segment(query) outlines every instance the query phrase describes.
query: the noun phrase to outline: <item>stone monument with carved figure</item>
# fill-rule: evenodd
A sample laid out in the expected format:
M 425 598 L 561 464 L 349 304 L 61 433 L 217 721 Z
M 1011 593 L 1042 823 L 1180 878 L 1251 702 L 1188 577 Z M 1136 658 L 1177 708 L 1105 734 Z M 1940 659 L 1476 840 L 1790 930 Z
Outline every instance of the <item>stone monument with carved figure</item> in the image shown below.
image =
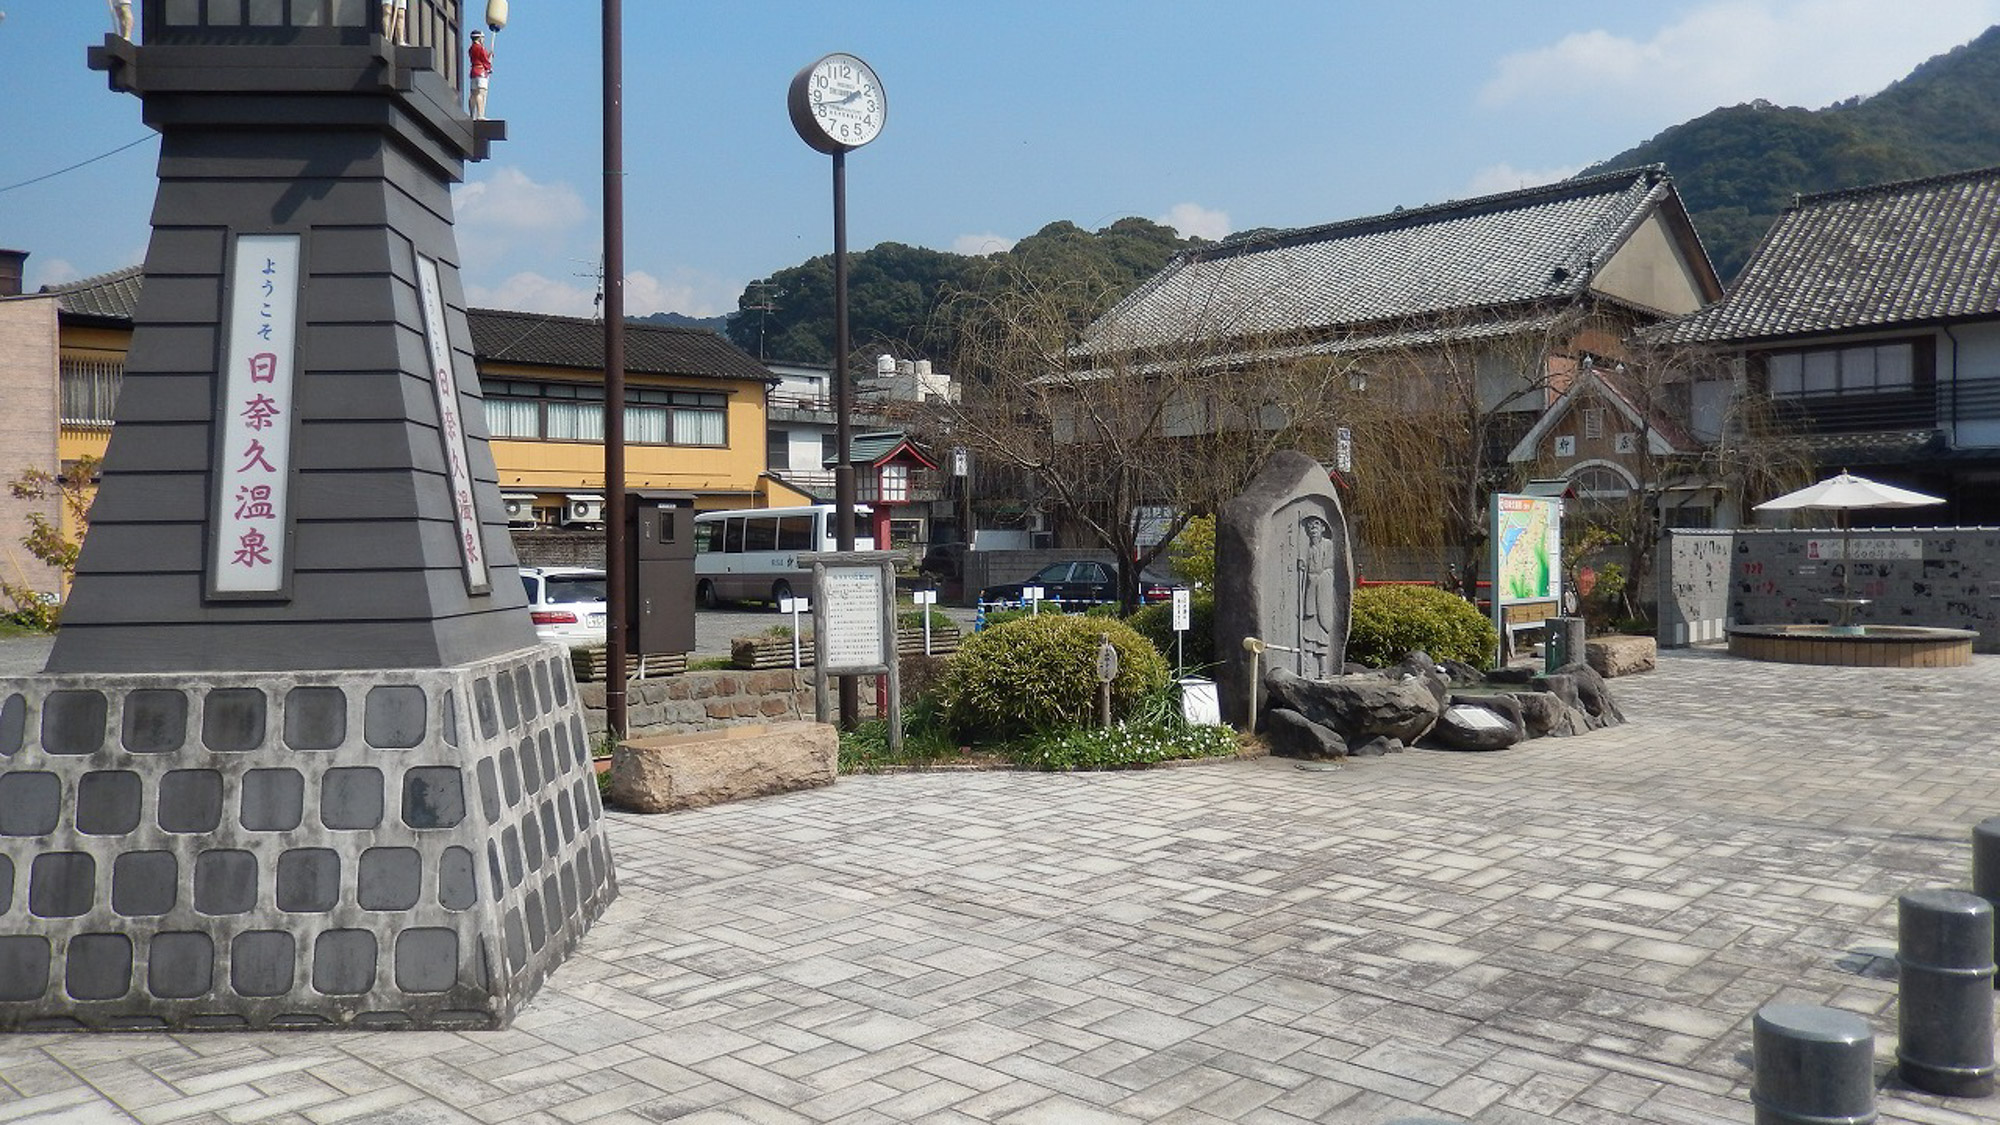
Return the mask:
M 460 0 L 384 5 L 337 0 L 142 0 L 140 42 L 112 35 L 89 58 L 162 135 L 158 189 L 141 299 L 91 527 L 45 673 L 0 681 L 0 1028 L 488 1027 L 504 1025 L 616 894 L 588 741 L 567 659 L 535 641 L 486 438 L 460 283 L 449 187 L 505 128 L 464 114 Z
M 1253 681 L 1252 663 L 1242 645 L 1247 637 L 1259 642 L 1258 675 L 1278 668 L 1315 681 L 1343 673 L 1355 574 L 1344 511 L 1329 474 L 1314 458 L 1295 450 L 1274 454 L 1241 494 L 1224 504 L 1217 521 L 1216 651 L 1223 664 L 1219 676 L 1224 717 L 1246 726 L 1252 713 L 1250 693 L 1263 687 Z

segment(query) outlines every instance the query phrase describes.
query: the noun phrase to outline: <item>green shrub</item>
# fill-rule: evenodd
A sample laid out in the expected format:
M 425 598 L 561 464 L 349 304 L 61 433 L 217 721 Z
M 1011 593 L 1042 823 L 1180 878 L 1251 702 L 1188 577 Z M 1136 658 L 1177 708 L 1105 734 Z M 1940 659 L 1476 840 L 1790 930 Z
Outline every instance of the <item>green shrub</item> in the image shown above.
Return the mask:
M 1168 680 L 1168 666 L 1151 644 L 1122 621 L 1066 615 L 1046 615 L 1008 621 L 972 635 L 951 659 L 937 690 L 946 727 L 954 731 L 996 741 L 1086 724 L 1092 720 L 1098 683 L 1096 672 L 1100 636 L 1107 637 L 1119 654 L 1119 672 L 1111 687 L 1113 716 L 1124 716 L 1149 693 L 1161 689 Z
M 1169 547 L 1169 556 L 1174 573 L 1188 584 L 1213 590 L 1215 585 L 1215 554 L 1216 520 L 1212 514 L 1192 518 Z
M 842 773 L 871 773 L 890 768 L 926 768 L 957 756 L 957 745 L 940 723 L 934 701 L 928 697 L 919 697 L 906 704 L 902 711 L 903 735 L 900 753 L 893 752 L 889 745 L 889 724 L 885 717 L 859 723 L 855 729 L 839 732 L 838 770 Z
M 1045 735 L 1015 749 L 1010 756 L 1021 766 L 1047 771 L 1126 768 L 1176 760 L 1234 755 L 1237 748 L 1234 730 L 1221 726 L 1165 726 L 1143 723 L 1119 723 L 1110 728 L 1075 729 Z
M 1217 665 L 1214 641 L 1214 596 L 1206 590 L 1192 592 L 1190 598 L 1189 627 L 1183 639 L 1185 666 L 1194 673 Z M 1175 634 L 1172 628 L 1172 603 L 1158 603 L 1141 608 L 1127 619 L 1127 623 L 1153 643 L 1171 666 L 1175 658 Z
M 1039 616 L 1063 616 L 1063 611 L 1055 602 L 1044 601 L 1041 605 L 1038 613 L 1028 608 L 1003 609 L 987 611 L 981 619 L 981 629 L 986 630 L 1012 621 Z
M 947 613 L 933 607 L 916 607 L 901 608 L 897 615 L 897 626 L 899 630 L 922 631 L 927 612 L 934 633 L 953 627 L 954 623 Z
M 1483 668 L 1489 665 L 1498 642 L 1493 623 L 1469 602 L 1445 590 L 1428 586 L 1391 585 L 1357 588 L 1353 600 L 1347 660 L 1373 667 L 1394 665 L 1413 651 L 1423 651 L 1436 660 L 1454 659 Z

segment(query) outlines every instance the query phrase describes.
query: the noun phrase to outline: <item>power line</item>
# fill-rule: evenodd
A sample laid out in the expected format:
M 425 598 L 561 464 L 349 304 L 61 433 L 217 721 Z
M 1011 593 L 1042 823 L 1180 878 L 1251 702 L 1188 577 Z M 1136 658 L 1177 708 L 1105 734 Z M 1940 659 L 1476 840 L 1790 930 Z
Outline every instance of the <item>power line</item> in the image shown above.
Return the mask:
M 154 134 L 149 133 L 136 140 L 109 151 L 46 174 L 12 184 L 0 186 L 0 193 L 35 184 L 83 167 L 130 149 L 153 138 Z

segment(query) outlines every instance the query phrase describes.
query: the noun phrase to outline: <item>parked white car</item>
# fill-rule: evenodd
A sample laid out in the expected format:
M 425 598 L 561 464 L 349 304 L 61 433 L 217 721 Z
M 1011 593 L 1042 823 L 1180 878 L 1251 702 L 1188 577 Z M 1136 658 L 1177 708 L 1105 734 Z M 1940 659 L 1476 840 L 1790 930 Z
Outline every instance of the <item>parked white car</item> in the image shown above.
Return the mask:
M 573 646 L 605 643 L 607 635 L 606 574 L 601 569 L 573 567 L 524 567 L 520 570 L 531 616 L 539 639 Z

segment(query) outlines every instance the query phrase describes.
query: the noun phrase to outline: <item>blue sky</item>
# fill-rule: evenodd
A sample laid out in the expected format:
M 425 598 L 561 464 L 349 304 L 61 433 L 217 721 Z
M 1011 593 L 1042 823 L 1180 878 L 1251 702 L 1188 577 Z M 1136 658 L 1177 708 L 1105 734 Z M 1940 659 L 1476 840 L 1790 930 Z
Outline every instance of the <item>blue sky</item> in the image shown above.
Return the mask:
M 886 240 L 970 253 L 1002 248 L 1057 219 L 1094 229 L 1133 214 L 1212 238 L 1251 227 L 1309 225 L 1558 179 L 1714 107 L 1758 99 L 1814 107 L 1875 90 L 2000 20 L 2000 0 L 1706 0 L 1691 2 L 1240 0 L 1230 4 L 1156 0 L 880 0 L 866 4 L 626 0 L 627 311 L 729 312 L 747 282 L 831 249 L 829 160 L 798 140 L 785 114 L 784 91 L 797 69 L 833 50 L 859 54 L 880 74 L 891 105 L 882 138 L 848 157 L 850 246 L 858 250 Z M 516 0 L 499 44 L 489 114 L 508 119 L 510 136 L 456 193 L 467 290 L 475 304 L 588 315 L 600 245 L 599 5 L 588 0 Z M 83 55 L 111 27 L 103 0 L 0 0 L 0 245 L 30 251 L 28 284 L 60 282 L 139 262 L 147 242 L 156 149 L 133 97 L 110 93 Z M 42 182 L 7 188 L 137 141 L 136 146 Z

